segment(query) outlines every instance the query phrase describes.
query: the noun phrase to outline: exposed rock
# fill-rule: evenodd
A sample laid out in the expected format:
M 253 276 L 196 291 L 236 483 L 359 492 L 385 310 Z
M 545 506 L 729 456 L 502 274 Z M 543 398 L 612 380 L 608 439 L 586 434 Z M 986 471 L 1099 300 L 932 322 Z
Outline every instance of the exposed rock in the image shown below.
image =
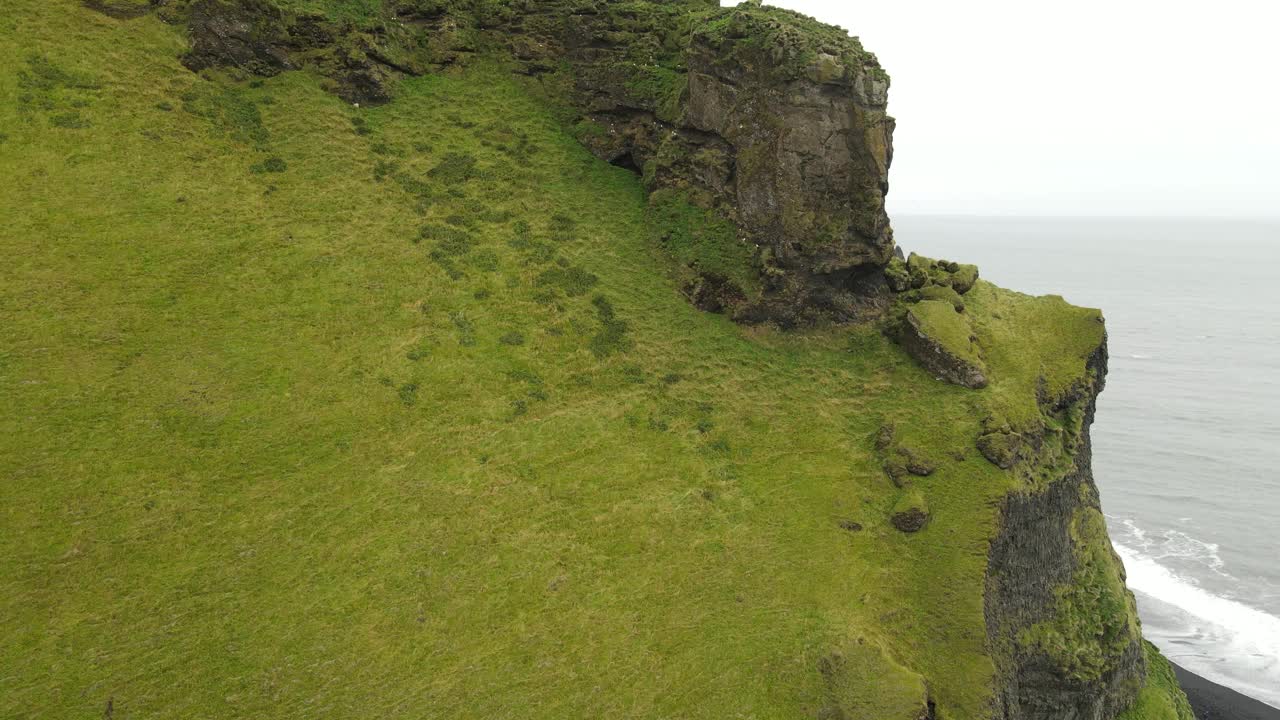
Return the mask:
M 864 529 L 863 528 L 862 524 L 852 520 L 845 519 L 838 523 L 840 528 L 852 532 L 858 532 Z
M 214 67 L 233 67 L 256 75 L 269 76 L 288 70 L 311 67 L 328 78 L 330 89 L 348 102 L 376 104 L 390 100 L 395 82 L 406 75 L 417 75 L 453 61 L 467 40 L 453 32 L 458 23 L 443 14 L 429 18 L 408 16 L 399 21 L 389 21 L 363 31 L 317 14 L 286 12 L 267 0 L 195 0 L 189 7 L 187 19 L 192 45 L 182 62 L 195 72 Z
M 705 311 L 717 313 L 725 312 L 734 307 L 739 307 L 747 301 L 742 290 L 731 281 L 720 275 L 708 273 L 699 275 L 686 287 L 685 292 L 696 307 Z
M 519 52 L 530 59 L 544 59 L 538 52 L 567 59 L 572 65 L 572 99 L 592 131 L 581 134 L 584 144 L 603 160 L 640 169 L 647 190 L 676 189 L 692 202 L 731 221 L 737 229 L 747 273 L 759 278 L 759 291 L 744 287 L 722 309 L 742 322 L 772 321 L 787 326 L 826 318 L 845 320 L 877 314 L 888 302 L 883 268 L 893 253 L 892 235 L 884 206 L 893 122 L 885 113 L 888 79 L 874 58 L 845 33 L 789 11 L 754 6 L 720 9 L 713 3 L 686 2 L 596 9 L 576 15 L 571 25 L 555 21 L 552 2 L 519 22 L 520 31 L 545 37 L 540 43 L 521 42 Z M 673 22 L 675 14 L 688 18 L 691 7 L 706 14 L 702 22 Z
M 288 39 L 281 12 L 265 0 L 198 0 L 190 6 L 189 27 L 192 46 L 181 62 L 195 72 L 217 66 L 233 66 L 255 74 L 269 76 L 296 67 L 289 59 L 283 44 Z
M 898 330 L 898 339 L 903 348 L 923 367 L 937 377 L 947 382 L 976 389 L 987 386 L 986 370 L 977 352 L 967 323 L 948 302 L 927 300 L 908 308 Z
M 905 533 L 915 533 L 924 528 L 930 518 L 928 506 L 922 493 L 917 490 L 912 490 L 903 494 L 897 502 L 891 512 L 890 521 L 895 528 Z
M 884 209 L 893 122 L 885 113 L 888 81 L 876 62 L 848 37 L 830 53 L 806 54 L 806 48 L 787 30 L 803 24 L 802 19 L 774 10 L 735 10 L 725 27 L 696 30 L 687 59 L 689 70 L 682 123 L 724 139 L 735 156 L 731 215 L 748 238 L 767 251 L 764 261 L 776 272 L 770 273 L 765 316 L 788 319 L 802 309 L 821 310 L 837 318 L 849 319 L 879 293 L 875 286 L 893 253 L 892 236 Z

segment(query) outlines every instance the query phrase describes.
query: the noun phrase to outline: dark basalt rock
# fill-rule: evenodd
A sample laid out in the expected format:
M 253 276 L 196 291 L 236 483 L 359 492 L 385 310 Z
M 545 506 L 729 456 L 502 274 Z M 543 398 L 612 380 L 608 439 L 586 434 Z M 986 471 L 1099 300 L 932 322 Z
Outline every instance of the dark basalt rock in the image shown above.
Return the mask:
M 896 513 L 891 517 L 891 521 L 895 528 L 905 533 L 912 533 L 917 532 L 923 528 L 928 520 L 928 515 L 923 510 L 916 508 L 910 509 Z
M 352 103 L 378 104 L 390 100 L 395 82 L 404 76 L 417 75 L 455 60 L 462 42 L 452 31 L 456 24 L 446 16 L 429 19 L 409 17 L 362 31 L 315 14 L 285 12 L 267 0 L 194 0 L 186 14 L 192 45 L 182 62 L 195 72 L 215 67 L 233 67 L 255 75 L 268 76 L 303 67 L 314 68 L 327 77 L 331 91 Z
M 259 75 L 270 76 L 296 67 L 289 59 L 285 46 L 288 36 L 281 13 L 270 4 L 261 0 L 199 0 L 190 6 L 189 25 L 192 47 L 182 60 L 184 65 L 195 72 L 218 66 L 231 66 Z
M 870 55 L 848 48 L 816 53 L 793 67 L 790 75 L 778 71 L 797 50 L 779 30 L 787 26 L 784 18 L 746 9 L 731 16 L 726 32 L 696 31 L 687 58 L 689 73 L 681 120 L 690 127 L 723 138 L 734 154 L 731 213 L 749 241 L 762 248 L 761 261 L 770 271 L 765 315 L 784 317 L 796 309 L 812 309 L 840 319 L 856 318 L 868 303 L 879 303 L 882 290 L 866 276 L 878 276 L 893 254 L 892 235 L 884 206 L 894 121 L 885 114 L 888 80 Z
M 922 493 L 914 490 L 908 490 L 898 501 L 891 512 L 890 519 L 891 524 L 898 530 L 905 533 L 913 533 L 918 532 L 924 528 L 930 519 L 930 514 L 928 506 Z

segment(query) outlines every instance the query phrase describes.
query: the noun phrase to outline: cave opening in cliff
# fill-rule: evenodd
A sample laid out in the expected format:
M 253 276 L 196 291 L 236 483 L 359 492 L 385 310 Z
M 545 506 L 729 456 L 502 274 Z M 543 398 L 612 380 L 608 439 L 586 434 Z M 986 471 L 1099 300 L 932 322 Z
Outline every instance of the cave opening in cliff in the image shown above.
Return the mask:
M 637 175 L 642 174 L 642 171 L 631 152 L 624 152 L 613 158 L 608 162 L 612 165 L 626 169 Z

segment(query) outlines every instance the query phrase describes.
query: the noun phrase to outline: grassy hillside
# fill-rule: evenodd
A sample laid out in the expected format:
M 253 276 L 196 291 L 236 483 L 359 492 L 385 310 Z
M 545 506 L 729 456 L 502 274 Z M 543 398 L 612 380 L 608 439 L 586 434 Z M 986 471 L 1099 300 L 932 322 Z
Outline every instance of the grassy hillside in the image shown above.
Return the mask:
M 792 718 L 840 709 L 857 717 L 911 718 L 927 685 L 941 718 L 978 718 L 989 701 L 992 667 L 983 650 L 982 579 L 998 501 L 1016 482 L 972 449 L 990 396 L 1012 409 L 1035 401 L 1025 367 L 1082 373 L 1097 314 L 980 285 L 969 304 L 984 333 L 1027 339 L 1054 325 L 1081 330 L 989 358 L 992 391 L 983 394 L 936 382 L 873 329 L 784 334 L 743 328 L 691 307 L 679 294 L 636 176 L 593 159 L 561 127 L 533 84 L 483 60 L 462 71 L 406 81 L 394 103 L 375 109 L 349 107 L 302 72 L 263 81 L 185 71 L 182 32 L 151 17 L 115 20 L 66 0 L 7 0 L 0 24 L 0 251 L 0 417 L 0 717 L 723 717 Z M 884 424 L 938 470 L 900 490 L 883 473 L 874 441 Z M 925 496 L 932 519 L 914 535 L 894 530 L 888 516 L 908 491 Z

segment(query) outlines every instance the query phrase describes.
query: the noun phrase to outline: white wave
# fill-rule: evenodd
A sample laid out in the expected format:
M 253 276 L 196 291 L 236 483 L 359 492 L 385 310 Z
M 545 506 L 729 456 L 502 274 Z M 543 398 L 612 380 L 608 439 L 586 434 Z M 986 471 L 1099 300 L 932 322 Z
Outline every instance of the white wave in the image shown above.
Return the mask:
M 1224 570 L 1224 562 L 1219 553 L 1221 547 L 1216 543 L 1203 541 L 1179 530 L 1166 530 L 1152 537 L 1130 518 L 1111 518 L 1120 520 L 1129 545 L 1140 554 L 1156 561 L 1169 559 L 1196 563 L 1205 567 L 1221 577 L 1235 580 L 1235 578 Z M 1182 518 L 1183 524 L 1189 524 L 1191 518 Z
M 1280 618 L 1239 602 L 1213 594 L 1191 580 L 1181 577 L 1149 556 L 1117 542 L 1115 548 L 1125 565 L 1129 585 L 1137 594 L 1149 596 L 1186 616 L 1175 620 L 1182 627 L 1165 637 L 1174 645 L 1162 645 L 1162 649 L 1189 670 L 1280 708 Z M 1145 538 L 1145 533 L 1131 526 L 1135 538 Z M 1177 649 L 1191 647 L 1197 652 L 1182 655 Z
M 1132 353 L 1128 355 L 1130 359 L 1141 360 L 1147 360 L 1152 359 L 1152 355 L 1140 354 L 1136 354 Z

